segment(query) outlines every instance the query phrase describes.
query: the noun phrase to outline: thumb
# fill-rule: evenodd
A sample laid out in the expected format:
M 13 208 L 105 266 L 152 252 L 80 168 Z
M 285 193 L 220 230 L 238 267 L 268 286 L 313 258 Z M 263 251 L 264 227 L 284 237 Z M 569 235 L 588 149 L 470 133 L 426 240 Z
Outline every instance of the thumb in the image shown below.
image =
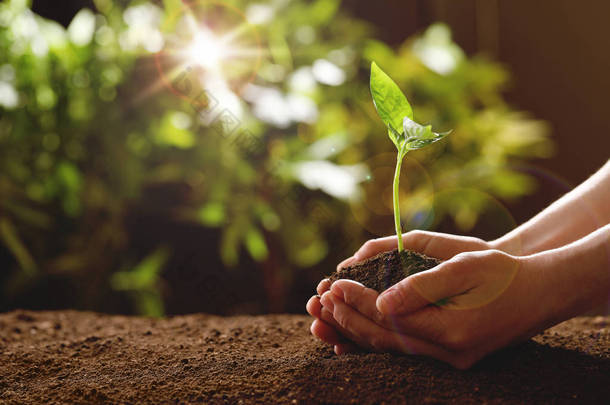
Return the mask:
M 471 237 L 460 236 L 449 234 L 426 231 L 416 230 L 407 233 L 403 235 L 403 239 L 405 248 L 413 250 L 431 257 L 446 260 L 462 252 L 484 250 L 488 248 L 485 242 L 477 238 Z
M 435 268 L 407 277 L 378 296 L 376 300 L 376 306 L 379 312 L 384 315 L 412 313 L 429 305 L 454 296 L 468 290 L 474 286 L 472 280 L 469 279 L 467 269 L 470 265 L 460 257 L 468 254 L 461 254 L 450 260 L 442 263 Z

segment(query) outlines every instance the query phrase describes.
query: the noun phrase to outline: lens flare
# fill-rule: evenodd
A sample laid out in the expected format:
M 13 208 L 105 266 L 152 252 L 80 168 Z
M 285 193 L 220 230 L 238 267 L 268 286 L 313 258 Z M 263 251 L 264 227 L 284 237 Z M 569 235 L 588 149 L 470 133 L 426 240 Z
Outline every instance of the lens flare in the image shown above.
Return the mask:
M 189 59 L 204 68 L 209 69 L 217 69 L 220 65 L 221 61 L 226 57 L 228 53 L 227 46 L 221 39 L 216 37 L 212 32 L 206 29 L 200 29 L 194 36 L 192 43 L 187 49 L 186 54 Z
M 200 100 L 202 94 L 211 91 L 212 87 L 225 89 L 233 95 L 240 94 L 255 78 L 262 62 L 262 58 L 268 52 L 263 49 L 262 42 L 257 26 L 250 23 L 243 12 L 238 8 L 226 2 L 217 0 L 199 0 L 191 1 L 183 0 L 182 5 L 164 21 L 162 26 L 165 42 L 163 48 L 155 54 L 155 64 L 160 76 L 159 85 L 142 97 L 148 96 L 164 86 L 178 96 L 199 107 L 205 108 L 208 104 L 208 100 Z M 219 93 L 215 90 L 214 97 L 219 97 Z

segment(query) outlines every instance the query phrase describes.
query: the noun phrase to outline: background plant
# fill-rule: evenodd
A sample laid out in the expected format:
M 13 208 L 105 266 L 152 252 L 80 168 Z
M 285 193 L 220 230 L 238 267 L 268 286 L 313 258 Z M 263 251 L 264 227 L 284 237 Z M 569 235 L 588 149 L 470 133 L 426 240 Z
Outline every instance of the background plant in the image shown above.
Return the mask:
M 9 0 L 0 4 L 0 223 L 1 259 L 8 271 L 2 272 L 2 308 L 17 306 L 74 307 L 158 315 L 165 311 L 205 310 L 215 312 L 299 309 L 313 282 L 375 232 L 391 223 L 391 203 L 378 193 L 382 179 L 375 177 L 374 158 L 390 150 L 376 116 L 366 88 L 369 62 L 377 60 L 410 96 L 420 122 L 429 122 L 436 128 L 455 128 L 448 141 L 418 153 L 417 159 L 427 170 L 425 177 L 412 174 L 401 203 L 405 227 L 432 227 L 451 217 L 460 229 L 470 230 L 489 205 L 488 194 L 503 199 L 520 197 L 533 189 L 532 179 L 510 167 L 521 159 L 548 155 L 550 145 L 544 124 L 510 108 L 501 97 L 509 75 L 502 67 L 480 58 L 467 58 L 451 40 L 447 28 L 438 24 L 395 50 L 373 39 L 370 27 L 341 10 L 339 0 L 271 1 L 253 5 L 245 1 L 228 1 L 254 21 L 266 52 L 253 82 L 239 97 L 234 92 L 214 93 L 239 119 L 239 126 L 263 146 L 255 150 L 243 146 L 214 123 L 202 123 L 193 104 L 161 86 L 153 57 L 168 34 L 162 26 L 182 4 L 172 0 L 160 3 L 95 1 L 97 11 L 82 10 L 67 29 L 33 14 L 26 1 Z M 197 278 L 207 295 L 215 298 L 213 285 L 241 289 L 236 300 L 249 301 L 251 306 L 214 307 L 201 304 L 213 302 L 187 288 Z M 445 189 L 468 189 L 457 198 L 433 198 Z M 248 294 L 259 282 L 268 299 Z M 388 211 L 366 209 L 381 201 Z M 239 282 L 225 284 L 227 276 Z

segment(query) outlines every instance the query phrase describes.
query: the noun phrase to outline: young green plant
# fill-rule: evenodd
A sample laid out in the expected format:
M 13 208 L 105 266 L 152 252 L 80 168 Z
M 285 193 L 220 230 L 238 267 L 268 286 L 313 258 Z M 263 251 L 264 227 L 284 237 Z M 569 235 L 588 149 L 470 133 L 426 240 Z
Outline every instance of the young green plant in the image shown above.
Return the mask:
M 412 150 L 420 149 L 441 139 L 450 132 L 439 133 L 433 132 L 430 125 L 424 126 L 413 121 L 413 111 L 407 99 L 398 86 L 376 63 L 372 61 L 370 79 L 370 89 L 374 104 L 380 117 L 388 129 L 388 134 L 398 151 L 393 184 L 393 204 L 395 228 L 398 241 L 398 251 L 402 252 L 404 248 L 402 238 L 399 198 L 399 181 L 402 162 L 407 153 Z

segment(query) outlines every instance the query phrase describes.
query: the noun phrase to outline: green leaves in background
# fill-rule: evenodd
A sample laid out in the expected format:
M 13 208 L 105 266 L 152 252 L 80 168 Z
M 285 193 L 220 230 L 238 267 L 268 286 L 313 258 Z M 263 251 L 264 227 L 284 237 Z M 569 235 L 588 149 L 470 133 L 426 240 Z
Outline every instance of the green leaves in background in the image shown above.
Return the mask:
M 33 276 L 37 271 L 37 265 L 34 259 L 20 238 L 17 231 L 11 221 L 6 218 L 0 217 L 0 240 L 9 250 L 15 257 L 19 264 L 25 276 Z
M 180 27 L 178 15 L 187 6 L 181 0 L 145 1 L 94 0 L 96 11 L 81 11 L 69 29 L 32 13 L 27 0 L 0 1 L 0 243 L 10 259 L 0 281 L 7 292 L 13 288 L 12 278 L 39 280 L 60 274 L 65 285 L 85 287 L 70 302 L 76 307 L 105 311 L 109 285 L 135 300 L 134 312 L 158 315 L 164 308 L 159 286 L 165 282 L 156 249 L 166 243 L 177 256 L 178 238 L 159 229 L 158 218 L 172 223 L 172 230 L 195 225 L 214 229 L 201 230 L 220 239 L 218 245 L 194 246 L 221 257 L 223 265 L 214 271 L 257 272 L 262 278 L 279 271 L 286 295 L 300 268 L 321 275 L 371 234 L 387 234 L 391 215 L 379 189 L 387 186 L 379 179 L 361 176 L 350 169 L 390 151 L 389 144 L 369 135 L 388 131 L 396 147 L 414 150 L 441 138 L 427 126 L 404 122 L 404 116 L 413 120 L 412 109 L 401 90 L 412 97 L 418 120 L 439 128 L 455 128 L 440 157 L 434 145 L 419 152 L 417 159 L 427 170 L 425 183 L 410 170 L 408 199 L 420 196 L 420 204 L 403 203 L 403 225 L 430 229 L 449 216 L 466 232 L 486 208 L 482 195 L 503 199 L 522 197 L 536 186 L 532 177 L 512 169 L 528 158 L 548 156 L 551 150 L 546 124 L 514 110 L 503 101 L 502 92 L 509 76 L 502 66 L 480 58 L 466 56 L 452 40 L 448 27 L 436 24 L 395 49 L 375 39 L 374 30 L 367 23 L 350 16 L 339 0 L 230 1 L 231 6 L 243 11 L 250 25 L 256 26 L 263 55 L 250 85 L 234 93 L 229 85 L 207 90 L 218 102 L 214 115 L 226 109 L 240 121 L 231 136 L 222 136 L 216 124 L 208 125 L 189 101 L 206 87 L 198 73 L 177 69 L 191 85 L 178 87 L 189 94 L 184 99 L 163 88 L 152 60 L 151 44 L 170 40 Z M 431 186 L 437 194 L 454 187 L 481 190 L 462 203 L 453 198 L 436 198 L 433 219 L 412 224 L 404 220 L 417 217 L 414 207 L 426 211 Z M 365 99 L 370 83 L 360 79 L 360 69 L 376 60 L 393 79 L 376 66 L 372 67 L 374 106 Z M 280 169 L 304 165 L 304 161 L 319 162 L 298 177 Z M 236 16 L 214 3 L 215 23 Z M 144 212 L 146 237 L 129 223 Z M 152 253 L 151 260 L 126 271 L 143 252 Z M 10 293 L 23 300 L 26 289 Z M 384 123 L 373 119 L 376 107 Z M 359 195 L 359 200 L 334 197 Z M 171 296 L 181 295 L 167 284 Z M 239 263 L 247 255 L 256 260 Z M 362 211 L 357 218 L 349 212 Z
M 164 309 L 163 300 L 161 294 L 161 282 L 160 273 L 169 258 L 169 251 L 165 248 L 158 248 L 130 270 L 117 272 L 111 276 L 110 283 L 114 290 L 125 291 L 132 295 L 139 313 L 146 316 L 159 317 L 164 314 Z
M 213 227 L 217 227 L 223 225 L 226 216 L 225 211 L 226 210 L 224 205 L 216 202 L 210 202 L 202 207 L 198 212 L 198 219 L 206 226 Z
M 267 258 L 268 254 L 268 249 L 263 234 L 256 228 L 252 227 L 246 232 L 244 241 L 246 248 L 253 259 L 257 261 L 261 261 Z

